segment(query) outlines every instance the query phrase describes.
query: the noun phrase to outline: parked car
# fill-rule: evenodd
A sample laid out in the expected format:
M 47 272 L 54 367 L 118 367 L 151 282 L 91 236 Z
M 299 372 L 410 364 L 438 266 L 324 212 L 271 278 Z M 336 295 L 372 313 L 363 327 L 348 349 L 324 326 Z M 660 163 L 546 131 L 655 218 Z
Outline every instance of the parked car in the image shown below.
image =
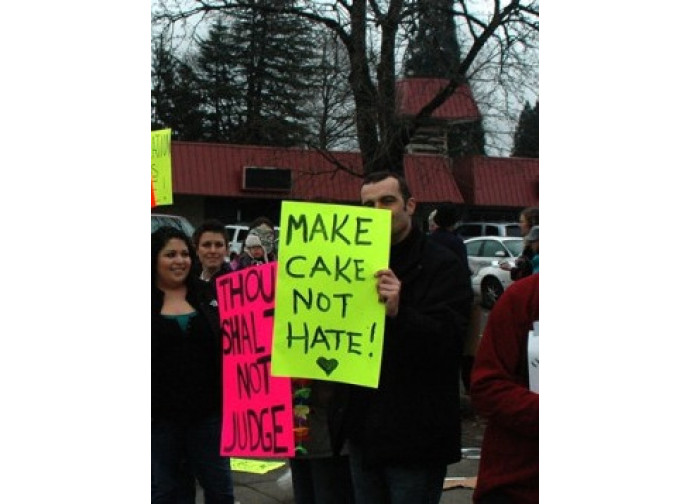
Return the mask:
M 523 239 L 514 237 L 493 237 L 487 236 L 464 240 L 467 250 L 468 262 L 472 275 L 471 280 L 474 293 L 479 298 L 481 306 L 490 310 L 503 292 L 512 282 L 510 275 L 510 269 L 514 264 L 515 259 L 521 254 L 524 246 Z
M 484 236 L 494 236 L 521 237 L 521 231 L 519 222 L 460 222 L 455 229 L 455 233 L 462 237 L 463 240 L 470 238 Z
M 162 226 L 172 226 L 181 230 L 191 238 L 194 231 L 194 227 L 185 217 L 176 215 L 156 214 L 151 214 L 151 231 L 152 233 Z

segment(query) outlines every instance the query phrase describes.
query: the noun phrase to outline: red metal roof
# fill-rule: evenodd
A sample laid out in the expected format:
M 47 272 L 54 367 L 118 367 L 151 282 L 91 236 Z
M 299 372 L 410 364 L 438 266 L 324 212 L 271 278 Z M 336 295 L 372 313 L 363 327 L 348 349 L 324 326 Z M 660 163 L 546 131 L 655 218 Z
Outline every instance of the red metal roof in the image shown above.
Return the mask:
M 396 81 L 396 98 L 397 112 L 400 116 L 407 117 L 414 116 L 442 89 L 447 85 L 448 79 L 418 78 L 407 78 Z M 448 99 L 432 113 L 432 118 L 446 120 L 476 120 L 480 118 L 479 110 L 473 98 L 469 85 L 460 85 Z
M 453 177 L 451 159 L 442 156 L 427 154 L 406 154 L 404 160 L 405 178 L 416 201 L 422 203 L 440 203 L 444 202 L 457 203 L 462 203 L 466 202 Z
M 308 200 L 317 199 L 324 201 L 357 201 L 359 197 L 359 179 L 342 170 L 334 171 L 332 164 L 316 151 L 268 147 L 192 142 L 182 142 L 172 141 L 173 190 L 178 193 L 211 196 L 230 196 L 235 197 Z M 292 190 L 288 193 L 276 191 L 243 191 L 242 186 L 243 166 L 287 168 L 292 170 Z M 334 156 L 343 164 L 361 173 L 361 160 L 359 154 L 349 153 L 339 153 Z
M 333 202 L 359 202 L 361 178 L 338 169 L 320 153 L 313 150 L 191 142 L 172 141 L 172 169 L 173 191 L 179 194 L 249 198 L 262 198 Z M 405 157 L 405 175 L 413 195 L 420 202 L 441 202 L 464 203 L 463 197 L 454 181 L 449 158 L 435 155 L 409 155 Z M 289 192 L 247 191 L 242 189 L 243 166 L 287 168 L 292 169 L 292 188 Z M 362 163 L 360 154 L 356 152 L 331 152 L 327 154 L 333 157 L 356 173 L 362 173 Z
M 454 160 L 453 169 L 455 179 L 463 194 L 467 203 L 480 206 L 510 206 L 517 207 L 538 206 L 539 159 L 529 158 L 501 158 L 493 157 L 473 156 Z

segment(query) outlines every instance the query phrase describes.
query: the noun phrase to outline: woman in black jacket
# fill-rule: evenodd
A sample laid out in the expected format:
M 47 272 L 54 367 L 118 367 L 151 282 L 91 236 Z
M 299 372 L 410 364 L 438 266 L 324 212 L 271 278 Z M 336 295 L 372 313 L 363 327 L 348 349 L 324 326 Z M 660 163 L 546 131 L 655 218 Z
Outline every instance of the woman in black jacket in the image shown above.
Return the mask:
M 152 234 L 152 303 L 151 351 L 152 355 L 151 388 L 152 437 L 152 503 L 175 503 L 178 487 L 177 477 L 181 461 L 186 460 L 203 488 L 207 504 L 234 504 L 232 479 L 228 457 L 220 457 L 221 405 L 221 344 L 213 307 L 203 302 L 197 280 L 190 274 L 193 250 L 192 245 L 186 235 L 175 228 L 164 227 Z

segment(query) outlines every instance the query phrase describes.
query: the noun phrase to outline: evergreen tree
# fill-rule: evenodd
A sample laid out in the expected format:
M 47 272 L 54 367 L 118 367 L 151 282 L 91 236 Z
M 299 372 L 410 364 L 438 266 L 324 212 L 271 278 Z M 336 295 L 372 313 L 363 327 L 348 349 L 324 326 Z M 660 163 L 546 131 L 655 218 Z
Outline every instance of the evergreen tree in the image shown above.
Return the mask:
M 175 85 L 176 62 L 171 50 L 169 48 L 165 37 L 162 33 L 152 45 L 151 87 L 151 130 L 166 128 L 172 123 L 173 113 L 175 106 L 173 96 Z
M 233 53 L 235 49 L 230 35 L 230 27 L 218 18 L 211 27 L 207 37 L 198 41 L 198 53 L 196 59 L 196 64 L 198 83 L 203 96 L 204 134 L 204 139 L 208 141 L 223 142 L 233 142 L 236 138 L 238 128 L 241 122 L 241 91 L 239 83 L 240 76 Z
M 179 134 L 176 139 L 188 141 L 199 141 L 204 139 L 204 116 L 202 108 L 203 102 L 203 98 L 199 85 L 197 76 L 191 64 L 186 62 L 178 62 L 177 77 L 177 86 L 174 94 L 174 98 L 176 106 L 175 119 L 174 125 Z
M 237 133 L 236 141 L 240 143 L 279 146 L 291 146 L 304 144 L 308 136 L 307 120 L 309 115 L 308 104 L 314 92 L 313 71 L 315 67 L 316 57 L 311 26 L 302 18 L 284 13 L 269 13 L 253 7 L 234 11 L 234 20 L 229 38 L 233 61 L 240 76 L 239 80 L 243 102 L 243 122 Z M 283 0 L 253 0 L 254 5 L 278 8 L 291 6 L 294 2 Z
M 534 108 L 527 101 L 520 115 L 517 127 L 514 136 L 514 146 L 512 156 L 517 157 L 539 158 L 539 114 L 538 109 L 539 103 L 538 99 Z
M 418 13 L 414 29 L 416 33 L 414 38 L 409 45 L 403 72 L 408 76 L 442 78 L 451 78 L 457 71 L 461 56 L 456 34 L 456 27 L 453 15 L 453 0 L 417 0 Z
M 200 109 L 201 99 L 196 84 L 196 77 L 190 66 L 177 58 L 169 46 L 169 41 L 162 33 L 155 41 L 152 52 L 153 56 L 151 78 L 152 85 L 151 94 L 151 129 L 171 128 L 173 140 L 198 140 L 202 138 L 202 114 Z

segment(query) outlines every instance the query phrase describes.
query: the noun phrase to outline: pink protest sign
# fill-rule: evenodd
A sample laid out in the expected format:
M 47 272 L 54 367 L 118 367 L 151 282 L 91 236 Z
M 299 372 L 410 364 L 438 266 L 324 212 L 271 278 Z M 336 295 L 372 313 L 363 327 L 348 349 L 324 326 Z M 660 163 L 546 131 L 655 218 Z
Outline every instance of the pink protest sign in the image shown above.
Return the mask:
M 221 454 L 225 456 L 285 457 L 294 456 L 294 449 L 291 387 L 289 378 L 273 377 L 271 373 L 271 355 L 275 298 L 276 262 L 222 275 L 217 280 L 218 303 L 223 335 L 223 411 L 221 441 Z

